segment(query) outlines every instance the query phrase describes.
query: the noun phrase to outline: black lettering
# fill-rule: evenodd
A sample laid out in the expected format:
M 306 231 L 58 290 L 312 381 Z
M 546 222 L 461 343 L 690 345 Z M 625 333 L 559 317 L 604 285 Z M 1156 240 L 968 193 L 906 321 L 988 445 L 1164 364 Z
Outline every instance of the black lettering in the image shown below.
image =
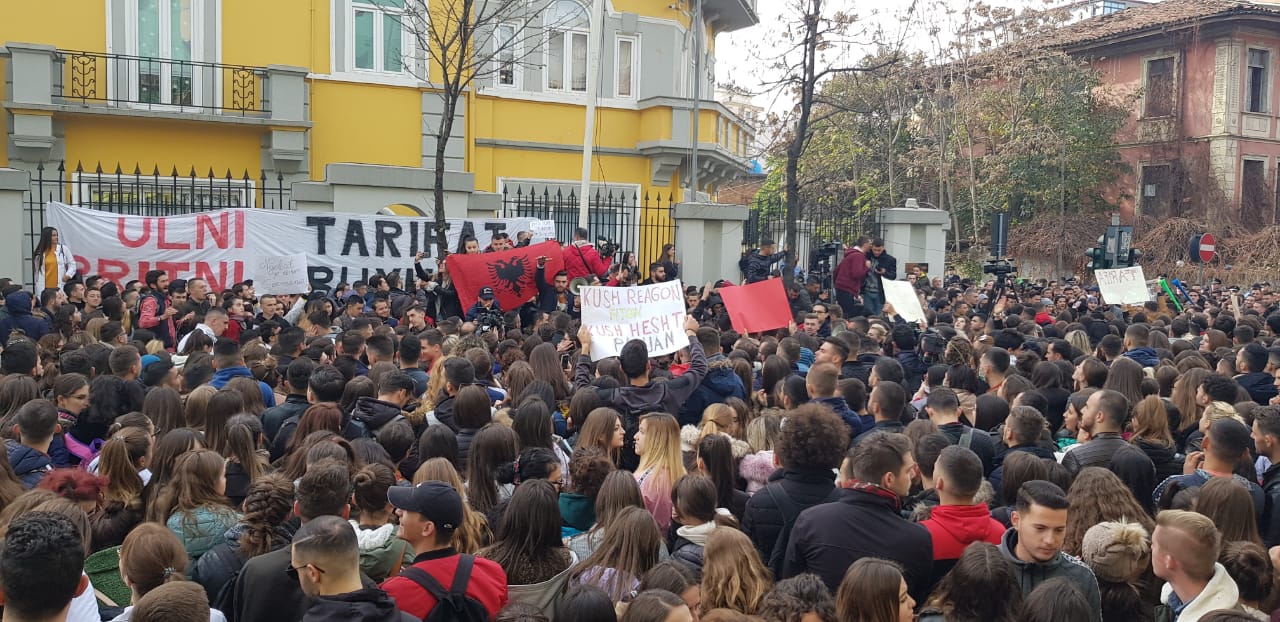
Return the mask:
M 341 255 L 350 255 L 352 246 L 359 245 L 359 256 L 368 258 L 369 254 L 367 244 L 361 221 L 353 219 L 349 219 L 343 247 Z
M 409 221 L 410 230 L 409 241 L 409 251 L 408 256 L 412 257 L 416 256 L 418 249 L 419 224 L 418 220 L 414 219 Z
M 468 236 L 475 237 L 474 224 L 472 220 L 464 220 L 461 232 L 458 240 L 464 239 Z M 465 252 L 465 249 L 461 248 L 461 241 L 460 246 L 457 250 L 459 252 Z
M 326 227 L 336 225 L 336 218 L 332 217 L 316 216 L 308 216 L 305 221 L 307 226 L 312 227 L 316 227 L 317 243 L 317 253 L 320 255 L 325 255 Z
M 503 221 L 486 221 L 484 224 L 484 228 L 492 234 L 505 231 L 507 223 Z
M 308 266 L 308 279 L 312 287 L 318 289 L 327 289 L 333 278 L 333 270 L 327 267 L 321 266 Z
M 401 256 L 396 246 L 396 239 L 402 234 L 403 230 L 402 226 L 397 222 L 386 220 L 376 220 L 375 223 L 376 256 L 381 257 L 389 256 L 397 258 Z

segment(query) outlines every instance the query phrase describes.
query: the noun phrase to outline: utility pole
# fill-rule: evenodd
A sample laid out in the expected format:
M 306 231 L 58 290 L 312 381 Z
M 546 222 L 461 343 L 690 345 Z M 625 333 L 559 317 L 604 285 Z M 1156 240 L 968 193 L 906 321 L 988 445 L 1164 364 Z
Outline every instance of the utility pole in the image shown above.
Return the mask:
M 596 108 L 600 88 L 599 77 L 600 54 L 603 38 L 603 18 L 605 7 L 604 0 L 593 0 L 590 18 L 590 31 L 588 39 L 587 93 L 588 97 L 586 106 L 583 151 L 579 205 L 578 226 L 584 228 L 589 226 L 590 181 L 593 161 Z
M 690 167 L 690 174 L 689 178 L 692 197 L 685 197 L 686 201 L 698 201 L 697 195 L 699 187 L 699 134 L 703 45 L 702 39 L 704 26 L 702 15 L 702 0 L 693 0 L 695 5 L 694 14 L 691 26 L 694 36 L 694 59 L 693 99 L 691 128 L 692 133 Z

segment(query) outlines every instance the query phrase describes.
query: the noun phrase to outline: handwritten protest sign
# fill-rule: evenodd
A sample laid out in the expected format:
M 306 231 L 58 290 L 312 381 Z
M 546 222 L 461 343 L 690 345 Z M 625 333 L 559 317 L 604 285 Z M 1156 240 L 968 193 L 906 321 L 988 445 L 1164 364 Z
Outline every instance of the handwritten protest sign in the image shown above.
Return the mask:
M 1096 270 L 1094 272 L 1103 301 L 1108 305 L 1141 304 L 1151 299 L 1151 295 L 1147 287 L 1145 278 L 1141 265 L 1127 268 Z
M 926 319 L 925 315 L 914 287 L 910 282 L 884 279 L 882 283 L 885 295 L 885 301 L 891 304 L 896 314 L 909 322 L 920 322 Z
M 530 224 L 530 230 L 533 234 L 535 238 L 546 239 L 556 239 L 555 221 L 549 220 L 533 220 Z
M 305 253 L 276 256 L 256 256 L 247 271 L 249 278 L 254 280 L 255 291 L 261 294 L 295 294 L 308 292 L 307 259 Z
M 675 352 L 687 346 L 689 342 L 683 327 L 686 317 L 682 284 L 677 280 L 648 286 L 623 288 L 609 287 L 584 287 L 580 290 L 582 323 L 592 333 L 590 358 L 596 360 L 619 355 L 623 346 L 632 339 L 642 340 L 647 346 L 649 356 L 656 356 Z

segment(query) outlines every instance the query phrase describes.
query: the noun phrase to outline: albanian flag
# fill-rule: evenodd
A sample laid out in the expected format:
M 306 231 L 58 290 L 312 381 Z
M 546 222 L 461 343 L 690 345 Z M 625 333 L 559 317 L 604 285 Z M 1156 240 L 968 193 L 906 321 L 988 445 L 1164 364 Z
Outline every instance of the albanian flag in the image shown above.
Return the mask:
M 476 303 L 480 289 L 487 286 L 493 288 L 497 302 L 503 311 L 514 310 L 538 296 L 538 288 L 535 279 L 538 257 L 546 255 L 545 278 L 548 283 L 552 282 L 556 273 L 564 269 L 562 251 L 558 241 L 549 241 L 507 251 L 476 254 L 451 254 L 446 259 L 447 267 L 455 285 L 464 311 Z

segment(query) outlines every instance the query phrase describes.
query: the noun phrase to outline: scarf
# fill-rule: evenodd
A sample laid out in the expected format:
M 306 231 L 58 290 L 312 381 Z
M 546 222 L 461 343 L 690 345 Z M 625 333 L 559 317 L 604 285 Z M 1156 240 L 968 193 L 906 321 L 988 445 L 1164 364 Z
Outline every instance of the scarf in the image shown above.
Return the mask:
M 894 509 L 900 511 L 902 502 L 900 497 L 894 492 L 876 484 L 855 480 L 851 480 L 843 483 L 843 488 L 858 491 L 889 500 L 893 503 Z

